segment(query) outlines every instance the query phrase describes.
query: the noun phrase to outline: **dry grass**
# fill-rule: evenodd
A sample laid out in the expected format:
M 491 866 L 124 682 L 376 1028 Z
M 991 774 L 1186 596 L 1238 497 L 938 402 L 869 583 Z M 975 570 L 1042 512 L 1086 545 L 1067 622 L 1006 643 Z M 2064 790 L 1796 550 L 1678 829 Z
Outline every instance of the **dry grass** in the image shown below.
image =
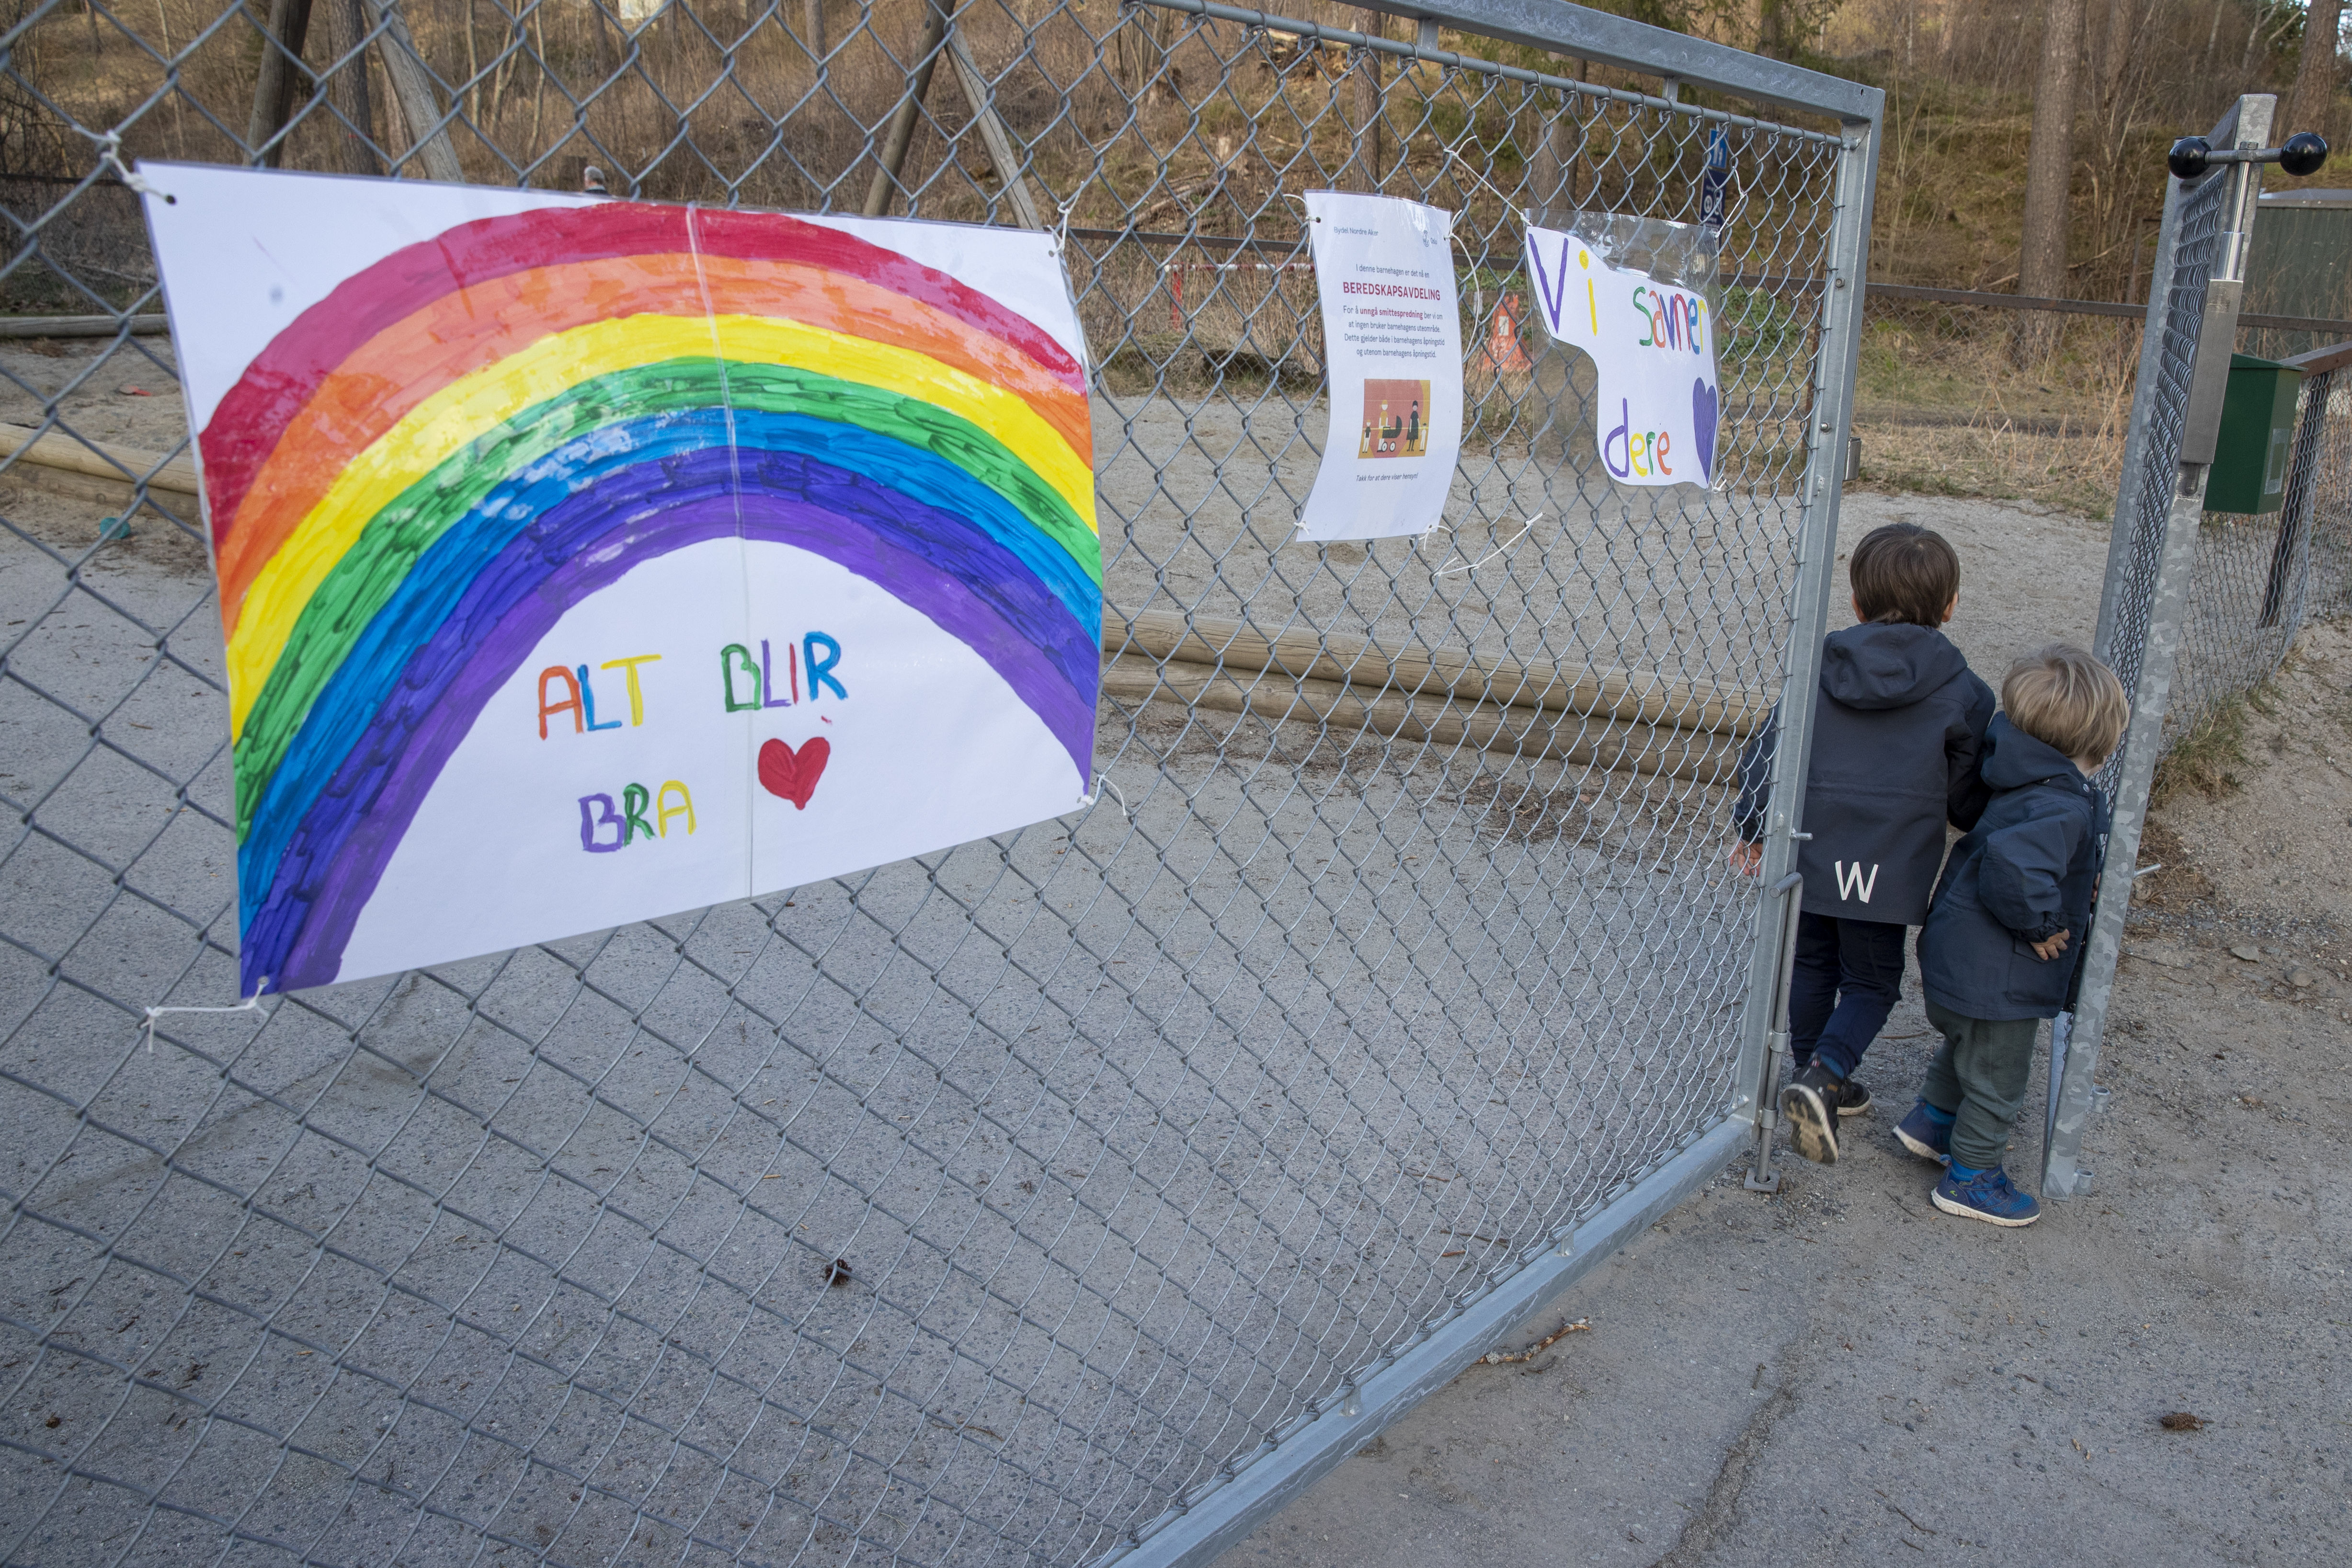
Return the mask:
M 2017 312 L 1874 300 L 1870 305 L 1858 387 L 1855 433 L 1863 437 L 1864 485 L 1890 489 L 2031 500 L 2096 518 L 2110 513 L 2120 473 L 2139 337 L 2137 322 L 2112 318 L 2055 318 L 2061 329 L 2051 354 L 2021 367 L 2012 354 Z
M 2186 793 L 2216 797 L 2234 793 L 2242 784 L 2238 771 L 2248 763 L 2244 749 L 2249 696 L 2231 697 L 2213 704 L 2193 723 L 2177 735 L 2156 766 L 2151 784 L 2150 805 L 2158 806 Z

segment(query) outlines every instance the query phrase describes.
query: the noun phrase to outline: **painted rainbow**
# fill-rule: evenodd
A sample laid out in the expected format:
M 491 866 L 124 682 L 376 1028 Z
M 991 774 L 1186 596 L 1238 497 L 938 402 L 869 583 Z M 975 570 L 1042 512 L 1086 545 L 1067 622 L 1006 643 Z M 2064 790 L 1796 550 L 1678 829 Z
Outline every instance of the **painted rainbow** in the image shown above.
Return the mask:
M 354 273 L 268 342 L 217 405 L 198 437 L 221 595 L 230 689 L 244 992 L 334 980 L 345 942 L 425 795 L 476 718 L 565 610 L 646 560 L 715 537 L 780 542 L 814 552 L 883 586 L 982 658 L 1067 750 L 1082 787 L 1090 772 L 1102 596 L 1085 374 L 1059 340 L 955 277 L 833 228 L 787 216 L 614 202 L 545 208 L 461 224 Z

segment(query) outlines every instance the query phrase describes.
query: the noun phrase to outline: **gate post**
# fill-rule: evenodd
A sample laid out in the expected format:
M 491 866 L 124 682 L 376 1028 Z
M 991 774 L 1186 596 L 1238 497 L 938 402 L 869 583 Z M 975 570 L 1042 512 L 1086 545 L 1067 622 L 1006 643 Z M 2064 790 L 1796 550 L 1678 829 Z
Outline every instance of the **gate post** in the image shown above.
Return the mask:
M 2161 754 L 2170 685 L 2182 629 L 2227 367 L 2233 342 L 2261 180 L 2260 164 L 2225 164 L 2193 189 L 2171 179 L 2164 223 L 2175 266 L 2156 275 L 2131 426 L 2141 469 L 2124 473 L 2100 621 L 2101 653 L 2123 679 L 2133 707 L 2124 743 L 2104 779 L 2112 790 L 2111 825 L 2075 1008 L 2053 1021 L 2041 1195 L 2064 1201 L 2087 1192 L 2090 1173 L 2080 1163 L 2083 1129 L 2094 1106 L 2094 1078 L 2105 1026 L 2156 762 Z M 2257 149 L 2267 143 L 2275 100 L 2272 95 L 2243 96 L 2210 138 L 2215 144 Z M 2134 640 L 2130 597 L 2147 582 L 2143 638 Z
M 1785 1044 L 1777 1034 L 1790 936 L 1802 892 L 1784 885 L 1795 868 L 1812 723 L 1812 704 L 1833 581 L 1840 506 L 1857 374 L 1879 129 L 1878 118 L 1846 121 L 1842 130 L 1822 331 L 1808 422 L 1809 457 L 1802 485 L 1787 678 L 1778 703 L 1778 741 L 1771 764 L 1764 854 L 1756 880 L 1759 896 L 1733 1108 L 1755 1126 L 1754 1184 L 1767 1191 L 1778 1184 L 1769 1175 L 1769 1145 L 1777 1120 L 1772 1090 Z

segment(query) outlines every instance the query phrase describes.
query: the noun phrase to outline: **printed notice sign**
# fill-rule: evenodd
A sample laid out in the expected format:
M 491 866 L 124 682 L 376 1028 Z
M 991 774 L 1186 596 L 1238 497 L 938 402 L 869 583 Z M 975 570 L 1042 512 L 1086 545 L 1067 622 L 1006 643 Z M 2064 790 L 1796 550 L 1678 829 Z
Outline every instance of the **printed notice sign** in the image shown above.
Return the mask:
M 1460 447 L 1463 405 L 1461 335 L 1451 248 L 1451 212 L 1397 198 L 1316 191 L 1306 195 L 1327 350 L 1330 422 L 1321 466 L 1301 517 L 1301 538 L 1324 541 L 1381 538 L 1423 533 L 1441 521 Z
M 1603 464 L 1616 482 L 1633 486 L 1708 485 L 1712 479 L 1719 410 L 1714 316 L 1704 294 L 1604 260 L 1598 248 L 1576 234 L 1530 226 L 1524 249 L 1539 316 L 1553 340 L 1582 350 L 1593 359 L 1598 374 L 1599 445 Z

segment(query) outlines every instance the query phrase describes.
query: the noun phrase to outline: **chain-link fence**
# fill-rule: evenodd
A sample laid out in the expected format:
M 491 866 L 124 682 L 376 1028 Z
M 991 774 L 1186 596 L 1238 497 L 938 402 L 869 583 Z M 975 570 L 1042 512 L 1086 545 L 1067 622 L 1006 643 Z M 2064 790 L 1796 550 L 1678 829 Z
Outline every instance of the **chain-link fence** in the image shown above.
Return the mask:
M 2239 703 L 2278 671 L 2305 619 L 2351 611 L 2352 494 L 2347 494 L 2347 469 L 2352 469 L 2352 408 L 2336 357 L 2323 351 L 2302 382 L 2283 502 L 2270 514 L 2206 513 L 2199 534 L 2167 735 L 2171 746 L 2218 722 L 2226 728 Z
M 2259 163 L 2237 163 L 2168 186 L 2126 449 L 2095 647 L 2120 677 L 2134 707 L 2125 741 L 2099 775 L 2114 802 L 2114 819 L 2075 1009 L 2055 1025 L 2042 1190 L 2062 1199 L 2085 1191 L 2090 1173 L 2080 1166 L 2083 1130 L 2095 1100 L 2092 1086 L 2136 874 L 2139 841 L 2158 761 L 2276 672 L 2306 615 L 2341 613 L 2347 594 L 2344 568 L 2352 525 L 2346 470 L 2352 466 L 2352 415 L 2340 377 L 2352 351 L 2306 355 L 2282 507 L 2267 516 L 2205 512 L 2260 186 Z M 2276 103 L 2268 94 L 2243 96 L 2208 139 L 2216 148 L 2263 150 Z
M 445 1562 L 1050 1563 L 1210 1553 L 1723 1163 L 1755 1108 L 1774 931 L 1722 855 L 1734 753 L 1783 689 L 1810 689 L 1837 496 L 1878 98 L 1868 90 L 1563 6 L 1556 38 L 1463 5 L 1405 43 L 1372 12 L 1276 18 L 1205 4 L 483 3 L 409 8 L 373 0 L 20 4 L 0 41 L 0 195 L 9 217 L 0 479 L 0 1092 L 10 1158 L 0 1163 L 0 1562 Z M 1059 226 L 1090 349 L 1107 605 L 1098 804 L 1060 822 L 743 904 L 207 1016 L 236 993 L 234 848 L 218 624 L 169 341 L 123 166 L 155 155 L 772 205 Z M 1447 527 L 1421 540 L 1308 546 L 1291 538 L 1323 428 L 1319 332 L 1296 194 L 1333 184 L 1457 208 L 1472 413 Z M 1520 218 L 1590 207 L 1695 222 L 1717 200 L 1726 271 L 1824 277 L 1806 303 L 1727 290 L 1721 481 L 1713 491 L 1615 489 L 1596 458 L 1590 366 L 1524 333 Z
M 2352 342 L 2302 356 L 2306 374 L 2301 390 L 2294 453 L 2277 558 L 2284 563 L 2286 574 L 2278 603 L 2283 614 L 2293 595 L 2297 552 L 2303 553 L 2302 613 L 2305 619 L 2352 616 Z M 2266 586 L 2264 615 L 2271 614 L 2273 602 Z
M 2158 287 L 2152 291 L 2151 314 L 2161 305 L 2161 321 L 2145 335 L 2113 529 L 2107 579 L 2097 639 L 2101 652 L 2129 694 L 2141 695 L 2152 630 L 2177 639 L 2177 606 L 2158 606 L 2168 548 L 2178 551 L 2181 543 L 2168 525 L 2183 497 L 2183 446 L 2201 340 L 2210 336 L 2221 354 L 2230 352 L 2228 332 L 2207 333 L 2210 287 L 2232 233 L 2236 185 L 2231 172 L 2208 177 L 2192 191 L 2175 193 L 2166 213 L 2169 230 L 2159 238 Z M 2122 774 L 2127 752 L 2118 750 L 2099 780 L 2112 794 Z M 2169 679 L 2169 650 L 2163 658 Z

